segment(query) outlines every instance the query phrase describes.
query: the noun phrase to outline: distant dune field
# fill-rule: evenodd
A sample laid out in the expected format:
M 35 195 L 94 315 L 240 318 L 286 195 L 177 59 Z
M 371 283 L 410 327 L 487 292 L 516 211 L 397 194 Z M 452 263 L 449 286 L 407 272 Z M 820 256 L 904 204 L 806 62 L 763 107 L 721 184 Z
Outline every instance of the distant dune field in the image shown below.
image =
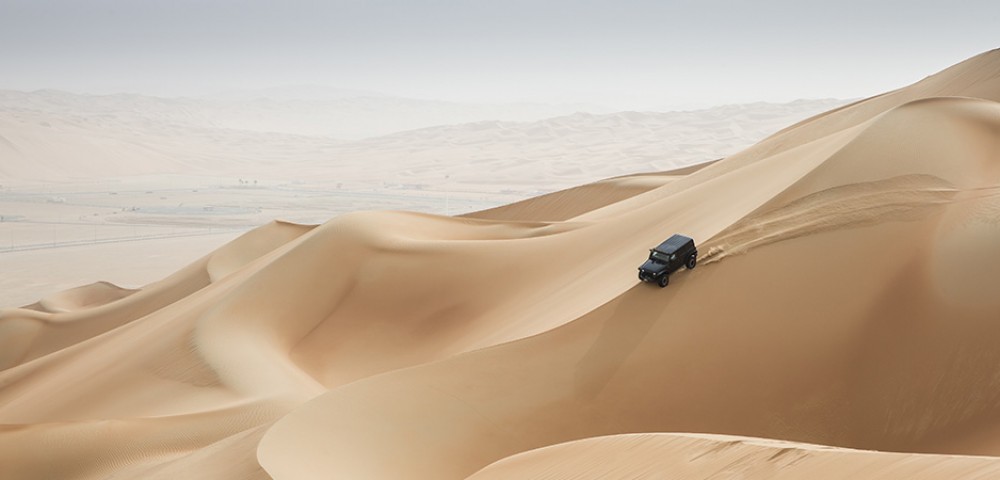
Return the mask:
M 661 172 L 625 171 L 610 158 L 606 179 L 458 216 L 394 210 L 349 212 L 316 226 L 277 221 L 260 226 L 153 283 L 133 289 L 100 282 L 53 294 L 36 303 L 0 312 L 0 478 L 289 479 L 678 479 L 992 478 L 1000 475 L 1000 295 L 1000 50 L 993 49 L 906 87 L 815 115 L 716 161 L 685 169 L 664 156 Z M 636 269 L 652 247 L 676 231 L 695 238 L 700 252 L 696 269 L 677 271 L 666 289 L 638 282 Z M 542 135 L 568 119 L 513 126 L 493 122 L 438 130 L 433 139 L 466 138 L 471 152 L 497 134 Z M 429 161 L 410 132 L 373 140 L 385 151 L 401 152 L 411 143 L 417 161 Z M 588 118 L 582 137 L 637 120 L 630 114 Z M 504 183 L 516 178 L 505 156 L 482 159 Z M 535 172 L 554 175 L 572 165 L 552 158 Z M 545 142 L 534 142 L 523 154 L 543 156 Z M 630 132 L 647 143 L 662 134 Z M 595 155 L 617 155 L 595 144 Z
M 340 214 L 361 210 L 408 210 L 449 215 L 477 211 L 611 176 L 659 170 L 717 159 L 752 144 L 789 123 L 845 103 L 839 100 L 802 100 L 784 104 L 756 103 L 682 112 L 577 113 L 540 119 L 536 117 L 574 107 L 533 105 L 481 106 L 411 100 L 348 92 L 338 97 L 308 101 L 277 91 L 277 98 L 164 98 L 133 95 L 82 95 L 46 90 L 33 92 L 0 91 L 0 258 L 8 275 L 0 276 L 0 306 L 29 304 L 58 290 L 103 280 L 135 288 L 160 278 L 244 232 L 277 218 L 298 223 L 321 223 Z M 365 123 L 376 127 L 366 139 L 344 140 Z M 423 127 L 414 130 L 392 131 L 400 126 Z M 440 125 L 434 121 L 475 121 Z

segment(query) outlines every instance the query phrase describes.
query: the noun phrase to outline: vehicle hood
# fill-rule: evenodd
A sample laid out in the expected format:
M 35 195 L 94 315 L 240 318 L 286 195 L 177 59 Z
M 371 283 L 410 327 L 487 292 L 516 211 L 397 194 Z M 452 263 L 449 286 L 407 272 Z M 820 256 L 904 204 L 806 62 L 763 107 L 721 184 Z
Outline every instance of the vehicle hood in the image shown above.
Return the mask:
M 667 265 L 651 260 L 646 260 L 639 268 L 639 270 L 652 274 L 658 274 L 663 272 L 667 267 Z

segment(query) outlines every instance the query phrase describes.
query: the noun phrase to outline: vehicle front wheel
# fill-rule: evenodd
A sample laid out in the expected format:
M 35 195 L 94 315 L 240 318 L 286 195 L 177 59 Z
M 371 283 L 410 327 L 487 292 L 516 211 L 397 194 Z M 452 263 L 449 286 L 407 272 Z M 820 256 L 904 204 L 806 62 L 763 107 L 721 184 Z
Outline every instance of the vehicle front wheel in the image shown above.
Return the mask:
M 665 274 L 659 278 L 658 283 L 659 287 L 662 288 L 666 287 L 669 283 L 669 275 Z
M 687 260 L 686 265 L 687 269 L 694 269 L 696 265 L 697 259 L 697 255 L 696 253 L 692 253 Z

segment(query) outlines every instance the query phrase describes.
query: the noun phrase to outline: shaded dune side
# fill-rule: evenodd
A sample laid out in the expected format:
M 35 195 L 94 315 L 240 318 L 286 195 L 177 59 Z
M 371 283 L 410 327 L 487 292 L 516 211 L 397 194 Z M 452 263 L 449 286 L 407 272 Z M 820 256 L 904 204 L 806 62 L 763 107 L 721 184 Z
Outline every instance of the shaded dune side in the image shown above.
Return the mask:
M 369 212 L 344 215 L 318 228 L 293 249 L 262 268 L 240 286 L 204 319 L 203 338 L 217 361 L 240 376 L 247 389 L 283 390 L 290 393 L 320 391 L 358 378 L 447 356 L 466 348 L 492 323 L 482 321 L 483 315 L 507 291 L 545 285 L 509 261 L 517 253 L 494 248 L 498 245 L 531 248 L 537 241 L 574 227 L 533 223 L 503 223 L 453 219 L 401 212 Z M 520 286 L 509 285 L 511 276 L 525 279 Z M 217 349 L 211 346 L 226 341 L 230 347 Z M 238 337 L 230 336 L 232 328 L 242 331 Z M 481 286 L 482 295 L 475 296 L 475 285 Z M 464 289 L 466 295 L 450 295 Z
M 925 260 L 947 237 L 937 238 L 938 221 L 963 210 L 950 206 L 916 221 L 889 223 L 822 233 L 768 245 L 675 279 L 667 291 L 641 285 L 574 322 L 543 334 L 438 362 L 365 379 L 326 393 L 283 417 L 264 437 L 257 455 L 274 478 L 462 478 L 498 459 L 533 448 L 592 436 L 643 431 L 698 431 L 760 436 L 869 449 L 1000 454 L 996 441 L 965 442 L 973 438 L 995 438 L 1000 426 L 1000 400 L 997 396 L 1000 359 L 991 339 L 1000 333 L 996 320 L 1000 304 L 984 295 L 969 304 L 936 286 Z M 880 257 L 880 272 L 863 270 L 864 258 Z M 983 275 L 1000 275 L 995 261 Z M 990 254 L 988 244 L 972 255 Z
M 352 383 L 316 398 L 279 421 L 263 438 L 258 458 L 274 478 L 462 478 L 500 458 L 537 447 L 590 436 L 641 431 L 699 431 L 769 437 L 870 449 L 1000 454 L 1000 443 L 967 441 L 1000 429 L 999 355 L 988 340 L 999 333 L 1000 303 L 975 286 L 1000 276 L 995 245 L 1000 244 L 1000 227 L 983 219 L 1000 204 L 1000 197 L 990 194 L 958 199 L 962 189 L 1000 185 L 999 160 L 987 143 L 953 142 L 932 123 L 917 126 L 891 115 L 862 126 L 826 148 L 812 147 L 806 170 L 770 184 L 764 198 L 782 197 L 783 206 L 772 201 L 749 233 L 737 234 L 748 253 L 706 266 L 696 274 L 680 275 L 665 292 L 640 284 L 574 321 L 533 337 Z M 671 220 L 670 205 L 702 202 L 733 192 L 723 175 L 630 212 L 617 203 L 577 218 L 593 222 L 583 229 L 596 236 L 602 225 L 618 231 L 640 231 L 654 209 Z M 854 172 L 850 166 L 864 152 L 867 159 L 892 163 L 878 175 L 913 172 L 860 184 L 857 173 L 833 179 L 830 187 L 809 194 L 810 173 L 819 170 Z M 889 126 L 942 146 L 928 155 L 913 155 L 890 137 L 881 143 L 864 132 Z M 796 166 L 804 157 L 791 150 L 742 169 L 764 176 Z M 714 223 L 685 222 L 704 231 L 725 232 L 718 218 L 742 218 L 756 209 L 743 207 L 715 213 Z M 929 117 L 949 116 L 954 102 L 922 102 L 910 107 Z M 927 261 L 933 251 L 969 266 L 974 258 L 988 259 L 959 277 L 950 263 Z M 987 132 L 1000 127 L 1000 118 L 976 116 L 980 102 L 962 104 Z M 860 271 L 866 258 L 879 258 L 880 271 Z M 956 280 L 960 285 L 943 287 L 936 278 Z M 394 452 L 392 462 L 383 461 L 386 451 Z
M 59 293 L 39 302 L 36 306 L 22 309 L 0 309 L 0 370 L 8 368 L 83 341 L 136 320 L 185 298 L 222 277 L 307 231 L 310 227 L 274 222 L 248 233 L 164 279 L 148 285 L 137 291 L 127 291 L 106 283 L 100 283 Z
M 206 275 L 205 263 L 211 263 L 213 255 L 209 255 L 176 275 L 194 284 L 194 292 L 170 304 L 147 313 L 137 308 L 129 309 L 126 303 L 143 292 L 106 306 L 124 310 L 116 313 L 130 321 L 111 330 L 100 332 L 57 350 L 0 371 L 0 405 L 0 422 L 22 422 L 37 418 L 43 421 L 63 421 L 94 418 L 110 418 L 133 411 L 147 415 L 175 411 L 190 412 L 184 390 L 174 391 L 175 395 L 155 397 L 144 401 L 134 401 L 160 389 L 185 385 L 194 387 L 189 393 L 213 393 L 201 387 L 219 387 L 224 376 L 205 362 L 200 336 L 202 317 L 216 307 L 217 303 L 261 267 L 292 247 L 294 240 L 272 251 L 258 250 L 259 257 L 238 270 L 207 285 L 200 284 Z M 269 237 L 276 242 L 263 242 L 264 247 L 271 247 L 286 239 L 288 228 L 301 233 L 305 228 L 272 223 L 242 237 L 243 242 L 258 243 L 255 237 Z M 91 402 L 104 395 L 110 395 L 116 402 Z M 186 277 L 180 274 L 193 269 L 203 274 Z M 241 243 L 240 238 L 218 251 L 224 254 L 228 248 Z M 87 382 L 60 382 L 72 378 L 87 378 Z M 55 321 L 67 321 L 59 315 L 53 315 Z M 51 336 L 39 335 L 44 340 L 54 341 Z M 134 388 L 148 382 L 158 385 Z M 245 251 L 243 258 L 249 260 L 251 251 Z M 53 329 L 63 326 L 57 322 Z
M 261 425 L 267 425 L 288 409 L 279 403 L 261 401 L 245 406 L 231 408 L 219 407 L 210 411 L 191 414 L 36 424 L 32 425 L 0 425 L 0 472 L 7 478 L 156 478 L 157 472 L 184 472 L 185 476 L 171 478 L 204 478 L 210 472 L 221 472 L 234 478 L 250 478 L 236 475 L 241 472 L 260 472 L 252 453 Z M 205 466 L 205 460 L 198 461 L 198 451 L 216 456 L 215 462 L 226 460 L 233 462 L 200 472 L 194 472 L 184 463 Z M 236 452 L 226 447 L 231 442 L 240 447 Z M 241 442 L 247 436 L 255 441 Z
M 290 410 L 289 402 L 274 396 L 256 397 L 233 387 L 226 372 L 211 363 L 199 333 L 201 320 L 235 285 L 290 247 L 297 237 L 307 233 L 310 227 L 275 223 L 249 233 L 171 277 L 125 299 L 83 312 L 93 316 L 67 318 L 61 313 L 41 320 L 55 323 L 51 328 L 56 331 L 71 320 L 100 320 L 102 311 L 124 318 L 123 324 L 106 331 L 90 330 L 91 336 L 0 371 L 0 475 L 4 478 L 105 478 L 119 471 L 142 471 L 158 466 L 141 477 L 156 478 L 155 472 L 191 472 L 191 465 L 204 464 L 206 460 L 193 452 L 252 460 L 250 465 L 227 472 L 260 472 L 252 451 L 257 443 L 237 440 Z M 131 306 L 132 299 L 176 281 L 191 293 L 157 309 L 150 301 Z M 36 338 L 49 348 L 66 339 L 43 330 Z M 251 450 L 234 452 L 233 444 Z M 37 445 L 55 446 L 41 450 Z
M 961 456 L 901 454 L 847 449 L 735 436 L 684 434 L 629 434 L 586 439 L 530 451 L 501 460 L 470 476 L 469 480 L 497 480 L 501 479 L 546 480 L 572 479 L 577 480 L 651 480 L 664 478 L 664 472 L 670 472 L 670 478 L 681 480 L 705 480 L 721 478 L 738 478 L 746 480 L 840 480 L 850 471 L 850 478 L 864 480 L 899 478 L 922 480 L 949 478 L 992 478 L 1000 468 L 996 458 Z
M 152 462 L 126 466 L 118 470 L 110 478 L 114 479 L 173 480 L 177 479 L 210 480 L 229 478 L 244 480 L 272 480 L 256 460 L 256 447 L 265 431 L 271 426 L 271 422 L 263 422 L 256 426 L 227 437 L 201 448 L 193 449 L 188 447 L 186 454 L 164 462 Z
M 0 369 L 7 369 L 60 350 L 112 330 L 179 301 L 209 284 L 209 279 L 205 270 L 205 259 L 201 259 L 165 279 L 150 285 L 145 288 L 114 301 L 86 308 L 63 312 L 47 312 L 45 308 L 31 309 L 2 309 L 0 313 Z

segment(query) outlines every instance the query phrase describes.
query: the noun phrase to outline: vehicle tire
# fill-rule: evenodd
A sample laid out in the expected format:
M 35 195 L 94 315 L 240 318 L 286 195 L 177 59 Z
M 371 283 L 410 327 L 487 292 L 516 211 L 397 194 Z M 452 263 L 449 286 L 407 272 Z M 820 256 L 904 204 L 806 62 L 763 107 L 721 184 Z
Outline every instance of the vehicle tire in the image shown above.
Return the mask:
M 686 265 L 687 269 L 691 270 L 695 268 L 697 260 L 697 255 L 696 253 L 692 253 L 687 260 Z
M 669 283 L 669 275 L 665 274 L 659 278 L 657 284 L 658 282 L 659 287 L 662 288 L 666 287 Z
M 639 280 L 644 282 L 645 280 L 642 273 L 640 272 L 638 275 Z

